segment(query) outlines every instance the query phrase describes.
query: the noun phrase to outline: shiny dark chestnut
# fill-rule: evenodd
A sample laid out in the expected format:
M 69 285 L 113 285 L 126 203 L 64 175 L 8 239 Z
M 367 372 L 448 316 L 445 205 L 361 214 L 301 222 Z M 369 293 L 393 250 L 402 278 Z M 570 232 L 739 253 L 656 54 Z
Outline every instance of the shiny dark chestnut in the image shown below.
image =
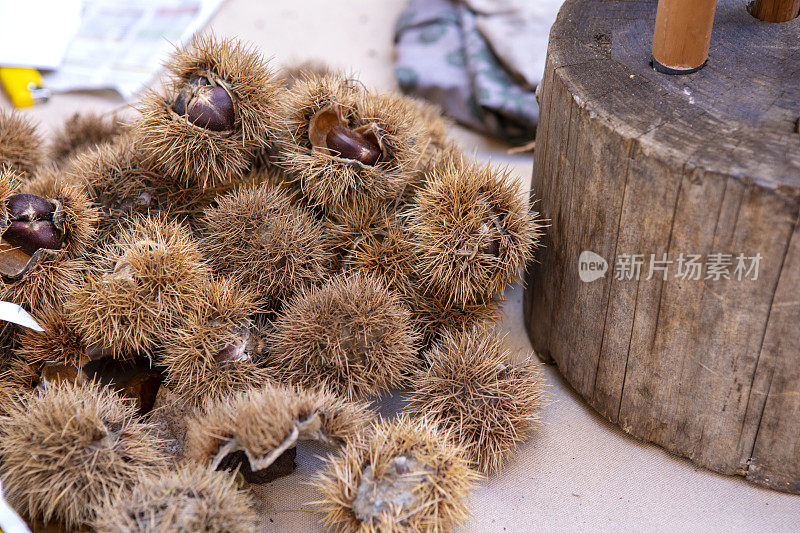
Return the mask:
M 229 131 L 233 129 L 235 124 L 235 108 L 232 98 L 225 88 L 213 85 L 209 79 L 203 76 L 191 78 L 177 96 L 172 105 L 172 110 L 179 115 L 184 116 L 195 125 L 211 131 Z
M 33 194 L 20 193 L 9 196 L 6 206 L 7 213 L 11 221 L 23 221 L 52 220 L 56 207 L 51 201 Z
M 334 125 L 329 131 L 326 136 L 326 146 L 336 155 L 342 158 L 356 160 L 365 165 L 373 166 L 377 163 L 381 155 L 381 150 L 379 146 L 368 139 L 363 135 L 344 126 L 340 125 Z
M 62 240 L 62 234 L 51 221 L 13 221 L 8 226 L 2 236 L 3 240 L 12 245 L 31 255 L 41 248 L 56 250 L 60 248 Z
M 213 131 L 228 131 L 234 129 L 235 115 L 233 102 L 227 91 L 221 87 L 208 87 L 198 91 L 195 96 L 188 104 L 187 118 L 195 125 Z

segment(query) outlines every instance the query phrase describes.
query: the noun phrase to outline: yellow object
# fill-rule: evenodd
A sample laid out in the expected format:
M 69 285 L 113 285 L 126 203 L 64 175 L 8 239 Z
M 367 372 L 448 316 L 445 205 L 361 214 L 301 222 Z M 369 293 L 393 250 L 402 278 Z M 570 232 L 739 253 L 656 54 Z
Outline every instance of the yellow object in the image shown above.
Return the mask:
M 41 103 L 47 101 L 50 95 L 50 91 L 42 86 L 42 78 L 40 73 L 35 69 L 30 68 L 0 67 L 0 81 L 5 89 L 15 107 L 20 108 L 29 107 L 37 103 Z

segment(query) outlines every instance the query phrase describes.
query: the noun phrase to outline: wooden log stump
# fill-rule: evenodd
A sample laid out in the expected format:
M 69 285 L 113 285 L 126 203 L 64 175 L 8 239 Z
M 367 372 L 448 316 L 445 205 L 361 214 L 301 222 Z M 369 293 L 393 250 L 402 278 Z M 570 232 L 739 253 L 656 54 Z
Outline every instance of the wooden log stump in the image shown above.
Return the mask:
M 796 124 L 800 113 L 800 19 L 774 25 L 754 19 L 742 0 L 719 0 L 707 65 L 696 74 L 672 76 L 655 72 L 649 64 L 657 1 L 567 0 L 552 30 L 545 76 L 539 89 L 540 115 L 532 186 L 543 215 L 551 220 L 538 261 L 530 269 L 525 303 L 526 323 L 535 350 L 554 361 L 569 383 L 600 413 L 635 437 L 651 441 L 710 469 L 788 492 L 800 492 L 800 137 Z M 758 262 L 758 273 L 736 270 L 741 258 L 746 268 Z M 578 261 L 583 251 L 584 266 L 582 282 Z M 699 280 L 690 265 L 700 264 Z

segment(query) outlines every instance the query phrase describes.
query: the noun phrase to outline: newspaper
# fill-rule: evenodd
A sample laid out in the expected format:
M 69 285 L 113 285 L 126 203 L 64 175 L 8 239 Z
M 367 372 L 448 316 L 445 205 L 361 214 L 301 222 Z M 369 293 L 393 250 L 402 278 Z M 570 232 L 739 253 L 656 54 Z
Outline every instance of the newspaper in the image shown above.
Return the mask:
M 117 0 L 83 0 L 80 28 L 68 48 L 59 69 L 44 76 L 46 86 L 55 92 L 75 90 L 116 89 L 127 101 L 151 81 L 162 64 L 176 47 L 187 40 L 209 20 L 223 0 L 130 0 L 122 3 Z

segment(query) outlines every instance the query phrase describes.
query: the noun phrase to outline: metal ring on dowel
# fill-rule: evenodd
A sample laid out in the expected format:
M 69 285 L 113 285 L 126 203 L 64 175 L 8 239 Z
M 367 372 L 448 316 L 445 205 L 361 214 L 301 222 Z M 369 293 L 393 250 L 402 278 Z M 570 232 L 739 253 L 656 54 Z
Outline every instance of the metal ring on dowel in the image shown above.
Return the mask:
M 688 74 L 700 70 L 708 61 L 708 53 L 717 0 L 659 0 L 656 17 L 652 49 L 653 66 L 657 71 L 667 74 Z

